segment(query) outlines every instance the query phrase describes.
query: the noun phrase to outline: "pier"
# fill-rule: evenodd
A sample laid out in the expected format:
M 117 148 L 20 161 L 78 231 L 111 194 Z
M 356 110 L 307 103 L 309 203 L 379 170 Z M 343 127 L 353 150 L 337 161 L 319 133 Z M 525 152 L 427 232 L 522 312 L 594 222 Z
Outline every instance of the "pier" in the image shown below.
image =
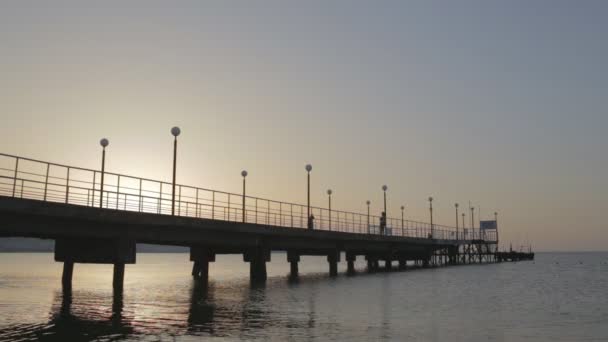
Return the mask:
M 189 247 L 192 264 L 192 276 L 205 285 L 209 279 L 209 262 L 214 262 L 217 254 L 241 254 L 250 267 L 251 283 L 262 283 L 267 279 L 266 265 L 274 251 L 284 251 L 291 279 L 298 278 L 298 264 L 302 256 L 314 255 L 327 257 L 329 277 L 337 276 L 338 265 L 344 255 L 348 274 L 355 274 L 354 262 L 358 258 L 366 258 L 368 272 L 403 270 L 413 267 L 432 267 L 534 259 L 534 253 L 498 252 L 498 229 L 475 229 L 434 224 L 389 217 L 385 218 L 364 213 L 350 212 L 248 196 L 245 192 L 245 172 L 243 172 L 243 193 L 238 194 L 184 185 L 174 182 L 167 182 L 108 172 L 77 167 L 58 164 L 0 153 L 0 237 L 29 237 L 55 240 L 55 261 L 64 263 L 62 284 L 65 289 L 71 289 L 74 263 L 98 263 L 114 265 L 114 290 L 122 290 L 126 264 L 136 264 L 136 243 L 143 243 Z

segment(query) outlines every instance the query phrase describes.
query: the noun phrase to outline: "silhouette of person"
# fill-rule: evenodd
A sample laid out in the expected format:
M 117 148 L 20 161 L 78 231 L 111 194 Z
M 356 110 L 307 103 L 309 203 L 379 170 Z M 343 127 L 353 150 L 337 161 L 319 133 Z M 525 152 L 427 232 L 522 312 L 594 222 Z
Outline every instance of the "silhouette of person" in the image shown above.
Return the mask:
M 308 219 L 308 228 L 309 230 L 313 230 L 314 228 L 314 220 L 315 218 L 313 214 L 312 213 Z
M 380 233 L 381 235 L 385 235 L 386 221 L 386 213 L 384 212 L 381 213 L 380 222 Z

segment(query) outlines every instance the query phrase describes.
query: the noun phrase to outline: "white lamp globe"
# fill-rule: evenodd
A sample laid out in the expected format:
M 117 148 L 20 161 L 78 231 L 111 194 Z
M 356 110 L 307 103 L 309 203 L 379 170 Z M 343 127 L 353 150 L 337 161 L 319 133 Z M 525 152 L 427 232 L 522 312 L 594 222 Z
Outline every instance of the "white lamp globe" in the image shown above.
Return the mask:
M 305 167 L 305 168 L 309 173 L 312 169 L 312 165 L 311 164 L 307 164 Z
M 383 191 L 386 191 L 388 189 L 387 185 L 383 185 L 382 188 Z
M 180 135 L 181 131 L 179 127 L 176 126 L 171 129 L 171 134 L 176 137 Z
M 109 145 L 109 140 L 105 138 L 104 138 L 100 140 L 100 145 L 105 148 L 106 147 Z
M 246 177 L 248 174 L 249 173 L 245 170 L 244 169 L 241 173 L 242 177 Z

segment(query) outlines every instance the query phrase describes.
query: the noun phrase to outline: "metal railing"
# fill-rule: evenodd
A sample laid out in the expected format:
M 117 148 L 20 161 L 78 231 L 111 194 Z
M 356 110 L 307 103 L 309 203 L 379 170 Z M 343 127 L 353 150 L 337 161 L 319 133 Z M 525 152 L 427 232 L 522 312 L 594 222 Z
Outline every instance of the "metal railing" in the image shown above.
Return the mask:
M 172 203 L 172 183 L 106 172 L 104 178 L 103 194 L 101 190 L 101 171 L 52 163 L 0 153 L 0 196 L 13 197 L 94 207 L 100 207 L 100 200 L 103 195 L 102 207 L 109 209 L 171 215 Z M 245 207 L 243 211 L 243 195 L 177 184 L 176 183 L 175 216 L 200 218 L 236 222 L 245 222 L 278 227 L 306 229 L 308 225 L 306 205 L 277 201 L 249 196 L 245 196 Z M 461 229 L 456 237 L 456 228 L 434 224 L 432 229 L 429 223 L 393 218 L 388 218 L 384 235 L 423 238 L 431 238 L 450 240 L 471 240 L 480 239 L 493 241 L 495 233 L 471 229 L 465 230 Z M 380 234 L 379 224 L 379 216 L 323 208 L 311 206 L 311 211 L 315 218 L 313 229 L 364 234 Z

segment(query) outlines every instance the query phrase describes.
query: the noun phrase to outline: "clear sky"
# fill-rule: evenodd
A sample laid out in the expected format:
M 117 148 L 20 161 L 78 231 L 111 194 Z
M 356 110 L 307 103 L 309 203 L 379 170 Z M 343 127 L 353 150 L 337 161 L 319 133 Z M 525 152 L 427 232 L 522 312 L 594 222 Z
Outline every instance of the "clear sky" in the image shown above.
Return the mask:
M 99 169 L 100 137 L 109 137 L 108 170 L 170 181 L 172 144 L 171 126 L 181 126 L 178 182 L 239 193 L 241 169 L 248 169 L 248 194 L 305 203 L 305 163 L 313 164 L 313 205 L 326 205 L 325 190 L 332 187 L 334 208 L 364 212 L 366 199 L 371 199 L 373 210 L 379 214 L 383 183 L 388 184 L 389 216 L 399 216 L 399 206 L 405 205 L 407 218 L 428 221 L 427 196 L 434 196 L 438 223 L 454 225 L 453 202 L 466 206 L 470 199 L 486 219 L 498 210 L 502 241 L 517 246 L 531 241 L 537 250 L 608 250 L 608 136 L 608 2 L 604 1 L 217 1 L 0 1 L 0 152 Z

